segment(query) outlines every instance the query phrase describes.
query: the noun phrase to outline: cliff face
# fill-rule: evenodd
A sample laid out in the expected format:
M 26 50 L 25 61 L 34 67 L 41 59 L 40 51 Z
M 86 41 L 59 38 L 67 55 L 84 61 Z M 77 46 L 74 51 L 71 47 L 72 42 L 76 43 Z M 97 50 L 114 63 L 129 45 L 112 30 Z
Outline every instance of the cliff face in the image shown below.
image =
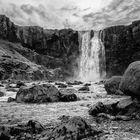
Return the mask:
M 52 69 L 59 68 L 64 69 L 61 71 L 67 71 L 67 76 L 72 76 L 73 74 L 73 67 L 77 66 L 75 59 L 79 56 L 79 51 L 78 32 L 71 29 L 55 30 L 46 30 L 40 27 L 35 26 L 29 27 L 31 26 L 18 26 L 11 22 L 10 19 L 3 15 L 0 15 L 0 39 L 10 41 L 8 42 L 16 43 L 20 43 L 23 47 L 28 48 L 28 52 L 26 48 L 26 51 L 22 49 L 16 48 L 16 50 L 26 58 L 35 63 L 41 65 L 45 66 L 47 68 Z
M 57 74 L 66 77 L 75 75 L 73 69 L 76 69 L 78 66 L 76 59 L 77 59 L 80 53 L 80 48 L 79 41 L 78 32 L 71 29 L 55 30 L 46 30 L 40 27 L 34 26 L 32 27 L 28 26 L 22 27 L 24 26 L 18 26 L 11 22 L 10 19 L 3 15 L 0 15 L 0 40 L 8 41 L 14 44 L 20 43 L 21 47 L 15 45 L 14 50 L 30 61 L 38 65 L 40 65 L 48 69 L 57 69 L 53 71 L 57 73 Z M 131 25 L 125 26 L 116 26 L 110 27 L 100 31 L 100 36 L 103 43 L 105 47 L 106 61 L 106 67 L 107 77 L 111 77 L 113 75 L 122 75 L 129 64 L 134 61 L 140 60 L 140 21 L 134 21 Z M 93 30 L 91 36 L 93 36 L 94 34 Z
M 107 77 L 109 77 L 113 75 L 122 75 L 129 64 L 134 61 L 139 60 L 140 60 L 140 21 L 135 21 L 137 22 L 133 22 L 131 25 L 125 26 L 115 26 L 107 28 L 102 31 L 101 38 L 103 42 L 105 47 L 106 59 L 106 65 Z

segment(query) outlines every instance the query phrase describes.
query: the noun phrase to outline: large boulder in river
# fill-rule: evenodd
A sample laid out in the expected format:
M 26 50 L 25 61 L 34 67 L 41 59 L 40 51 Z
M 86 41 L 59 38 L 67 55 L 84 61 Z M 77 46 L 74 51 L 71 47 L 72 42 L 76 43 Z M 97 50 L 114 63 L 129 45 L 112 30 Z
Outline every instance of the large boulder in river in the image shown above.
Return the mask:
M 99 114 L 102 113 L 109 113 L 107 114 L 111 113 L 112 115 L 114 106 L 116 106 L 116 103 L 114 103 L 106 105 L 105 104 L 101 102 L 97 102 L 96 104 L 92 106 L 88 112 L 89 112 L 89 115 L 91 115 L 95 117 Z
M 16 102 L 34 103 L 52 102 L 56 102 L 59 101 L 60 95 L 60 94 L 57 88 L 54 86 L 50 84 L 43 84 L 41 85 L 37 85 L 25 87 L 20 88 L 20 89 L 17 93 L 16 98 Z
M 140 98 L 140 61 L 136 61 L 136 62 L 131 63 L 126 70 L 124 74 L 119 87 L 121 91 L 122 91 L 127 95 L 131 95 L 129 96 Z
M 113 77 L 105 81 L 104 87 L 105 85 L 105 90 L 106 90 L 108 94 L 117 94 L 120 92 L 118 91 L 120 82 L 121 82 L 122 76 L 113 76 Z
M 26 87 L 21 87 L 17 93 L 16 98 L 16 102 L 17 102 L 21 103 L 19 102 L 32 103 L 39 103 L 56 102 L 60 101 L 64 102 L 77 101 L 77 96 L 73 93 L 62 92 L 57 89 L 54 85 L 48 84 L 42 84 L 40 85 L 34 85 Z
M 82 87 L 77 91 L 84 91 L 85 92 L 90 91 L 90 90 L 88 86 L 84 86 Z
M 78 99 L 76 95 L 77 91 L 75 89 L 71 88 L 66 88 L 68 89 L 61 89 L 58 91 L 62 94 L 60 100 L 64 102 L 75 101 L 79 100 Z

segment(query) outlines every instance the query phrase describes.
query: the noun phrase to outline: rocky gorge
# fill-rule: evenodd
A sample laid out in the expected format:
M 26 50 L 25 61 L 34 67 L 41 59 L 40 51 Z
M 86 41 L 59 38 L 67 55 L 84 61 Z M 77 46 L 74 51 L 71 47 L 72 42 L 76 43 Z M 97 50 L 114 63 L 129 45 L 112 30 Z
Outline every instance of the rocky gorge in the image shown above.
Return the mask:
M 53 30 L 45 29 L 35 26 L 19 26 L 14 24 L 9 18 L 4 15 L 0 15 L 0 140 L 88 140 L 97 139 L 104 140 L 117 139 L 121 140 L 126 139 L 140 139 L 140 100 L 140 86 L 139 82 L 140 74 L 139 41 L 139 21 L 134 22 L 130 25 L 126 26 L 117 26 L 109 27 L 98 32 L 93 31 L 75 31 L 71 29 Z M 105 68 L 106 77 L 97 81 L 81 81 L 76 77 L 79 70 L 79 65 L 80 57 L 82 52 L 81 47 L 87 43 L 90 49 L 84 48 L 84 51 L 91 51 L 94 44 L 97 45 L 101 42 L 96 40 L 98 37 L 102 42 L 103 47 L 101 48 L 96 47 L 97 50 L 92 52 L 100 54 L 93 55 L 89 53 L 89 55 L 82 55 L 86 58 L 85 62 L 89 65 L 83 64 L 86 68 L 90 68 L 98 62 L 99 69 L 96 69 L 94 74 L 99 74 L 103 73 L 102 68 Z M 97 56 L 100 56 L 95 63 L 87 63 L 88 61 Z M 105 51 L 105 61 L 101 63 L 101 58 Z M 82 38 L 78 37 L 82 34 Z M 94 40 L 95 34 L 97 38 Z

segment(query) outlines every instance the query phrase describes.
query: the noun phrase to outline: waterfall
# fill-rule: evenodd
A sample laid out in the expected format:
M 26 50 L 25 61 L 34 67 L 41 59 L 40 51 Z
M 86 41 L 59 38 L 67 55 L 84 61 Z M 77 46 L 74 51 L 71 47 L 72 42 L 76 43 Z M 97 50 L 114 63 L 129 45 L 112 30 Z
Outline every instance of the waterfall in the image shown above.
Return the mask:
M 94 34 L 92 38 L 92 33 L 91 31 L 87 31 L 85 32 L 79 32 L 79 39 L 81 51 L 80 61 L 79 68 L 79 76 L 78 76 L 80 80 L 85 81 L 99 81 L 104 74 L 103 70 L 105 63 L 101 61 L 105 61 L 105 54 L 104 47 L 101 41 L 99 32 L 94 32 Z

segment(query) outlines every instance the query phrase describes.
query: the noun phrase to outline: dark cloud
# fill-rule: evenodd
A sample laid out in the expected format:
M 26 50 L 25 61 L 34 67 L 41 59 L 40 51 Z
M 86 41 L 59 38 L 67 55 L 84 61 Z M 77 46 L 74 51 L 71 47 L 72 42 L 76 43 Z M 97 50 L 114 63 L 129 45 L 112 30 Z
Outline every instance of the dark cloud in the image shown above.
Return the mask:
M 23 4 L 25 5 L 21 5 L 21 9 L 26 13 L 30 15 L 33 13 L 33 9 L 35 8 L 32 8 L 32 6 L 25 4 L 27 5 Z
M 59 9 L 62 11 L 73 11 L 79 9 L 76 7 L 70 7 L 66 6 Z
M 77 17 L 81 17 L 76 13 L 74 13 L 73 16 Z

